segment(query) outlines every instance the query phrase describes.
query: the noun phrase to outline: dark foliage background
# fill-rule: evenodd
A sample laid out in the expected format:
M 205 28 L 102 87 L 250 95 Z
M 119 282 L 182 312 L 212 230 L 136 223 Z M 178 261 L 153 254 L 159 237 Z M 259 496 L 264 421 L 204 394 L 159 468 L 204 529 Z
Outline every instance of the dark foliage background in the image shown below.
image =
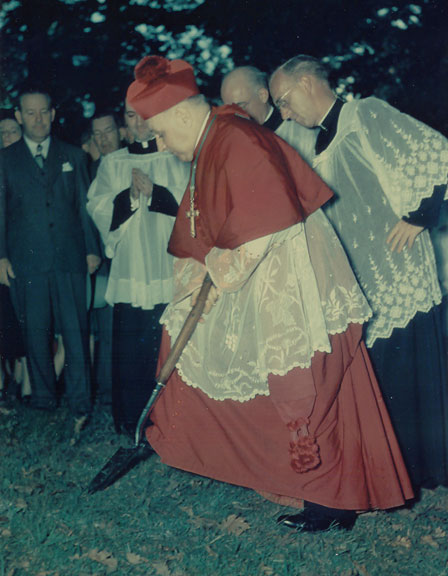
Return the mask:
M 3 106 L 12 106 L 18 86 L 27 76 L 48 84 L 58 105 L 59 122 L 66 138 L 73 140 L 82 128 L 80 119 L 92 115 L 94 105 L 119 107 L 132 76 L 132 68 L 142 55 L 152 53 L 185 58 L 195 66 L 204 91 L 211 98 L 218 98 L 221 75 L 235 65 L 250 63 L 269 71 L 294 54 L 307 53 L 326 58 L 334 70 L 334 78 L 339 91 L 363 96 L 375 94 L 448 134 L 448 3 L 443 0 L 334 0 L 135 0 L 8 0 L 3 2 L 0 14 L 1 46 L 1 71 L 0 96 Z

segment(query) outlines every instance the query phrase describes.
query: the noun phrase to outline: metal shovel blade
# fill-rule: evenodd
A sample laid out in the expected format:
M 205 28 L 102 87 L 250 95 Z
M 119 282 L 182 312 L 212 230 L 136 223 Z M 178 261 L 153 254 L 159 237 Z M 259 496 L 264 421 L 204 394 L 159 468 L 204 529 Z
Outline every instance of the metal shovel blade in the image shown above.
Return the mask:
M 156 385 L 140 417 L 136 428 L 135 441 L 135 447 L 126 449 L 122 447 L 112 456 L 90 483 L 87 489 L 89 495 L 104 489 L 110 486 L 140 462 L 144 460 L 154 452 L 148 443 L 142 439 L 143 427 L 156 400 L 172 372 L 195 328 L 202 315 L 212 283 L 210 276 L 206 274 L 196 302 L 189 314 L 159 374 Z
M 110 486 L 122 477 L 139 463 L 147 459 L 154 452 L 147 442 L 142 442 L 138 447 L 126 448 L 120 447 L 90 483 L 87 490 L 89 494 L 102 490 Z

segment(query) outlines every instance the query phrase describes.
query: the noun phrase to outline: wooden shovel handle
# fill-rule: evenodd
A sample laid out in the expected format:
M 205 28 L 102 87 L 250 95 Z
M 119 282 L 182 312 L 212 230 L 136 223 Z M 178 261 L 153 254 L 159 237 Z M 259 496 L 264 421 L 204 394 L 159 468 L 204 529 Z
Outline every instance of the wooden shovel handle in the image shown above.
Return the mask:
M 167 381 L 174 369 L 176 364 L 195 329 L 199 320 L 201 317 L 206 303 L 209 292 L 213 283 L 208 273 L 207 273 L 204 279 L 196 302 L 189 314 L 162 367 L 157 378 L 157 382 L 163 385 Z
M 187 343 L 193 333 L 202 314 L 205 306 L 210 289 L 213 284 L 208 272 L 204 279 L 196 302 L 185 321 L 183 326 L 167 358 L 160 371 L 156 384 L 150 397 L 140 416 L 136 427 L 135 436 L 135 446 L 137 447 L 141 440 L 143 428 L 146 420 L 162 389 L 169 378 Z

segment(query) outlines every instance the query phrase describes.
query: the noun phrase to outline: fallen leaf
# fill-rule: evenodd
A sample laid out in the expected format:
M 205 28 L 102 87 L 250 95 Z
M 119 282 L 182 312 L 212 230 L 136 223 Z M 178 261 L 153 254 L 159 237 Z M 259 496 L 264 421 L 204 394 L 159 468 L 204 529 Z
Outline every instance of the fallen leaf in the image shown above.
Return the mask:
M 37 492 L 37 493 L 41 493 L 43 492 L 45 488 L 43 484 L 39 483 L 35 483 L 26 485 L 15 485 L 14 488 L 17 492 L 27 495 L 32 495 Z
M 115 571 L 117 568 L 118 562 L 113 556 L 110 552 L 104 550 L 100 551 L 97 549 L 93 549 L 83 555 L 84 556 L 105 566 L 111 571 Z
M 188 516 L 193 517 L 194 515 L 193 509 L 192 506 L 180 506 L 180 510 L 181 510 L 187 513 Z
M 135 554 L 131 552 L 127 552 L 126 554 L 126 558 L 129 563 L 133 565 L 138 565 L 145 562 L 148 562 L 148 560 L 137 554 Z
M 443 528 L 437 527 L 434 532 L 434 537 L 439 538 L 443 538 L 446 536 L 446 532 L 442 529 Z
M 28 469 L 22 468 L 22 472 L 23 476 L 27 477 L 32 475 L 37 472 L 41 470 L 41 467 L 39 466 L 35 466 Z
M 171 478 L 166 488 L 167 491 L 173 495 L 178 489 L 181 483 L 173 478 Z
M 75 437 L 79 436 L 84 427 L 86 423 L 88 418 L 87 415 L 83 415 L 75 419 L 74 428 L 74 429 L 73 433 Z
M 364 565 L 361 565 L 355 562 L 353 562 L 360 576 L 370 576 L 369 572 L 368 571 Z
M 421 542 L 430 546 L 437 548 L 439 547 L 439 544 L 435 541 L 431 535 L 426 535 L 421 538 Z
M 28 508 L 28 505 L 26 501 L 22 498 L 18 498 L 15 502 L 15 505 L 18 510 L 24 510 Z
M 234 514 L 230 514 L 220 525 L 220 528 L 232 534 L 239 536 L 245 531 L 250 529 L 249 523 L 244 519 Z
M 33 494 L 34 490 L 34 487 L 32 486 L 18 485 L 13 485 L 13 488 L 18 492 L 24 494 L 29 495 Z
M 209 556 L 213 556 L 215 557 L 219 555 L 212 549 L 210 545 L 206 545 L 205 548 Z
M 8 529 L 4 528 L 0 533 L 1 536 L 4 537 L 10 537 L 12 536 L 12 532 Z
M 397 537 L 395 541 L 392 542 L 392 545 L 395 546 L 400 546 L 404 547 L 408 549 L 411 548 L 412 544 L 410 539 L 407 537 Z
M 153 567 L 156 571 L 157 576 L 172 576 L 172 573 L 169 568 L 167 563 L 163 561 L 159 561 L 152 564 L 152 569 Z

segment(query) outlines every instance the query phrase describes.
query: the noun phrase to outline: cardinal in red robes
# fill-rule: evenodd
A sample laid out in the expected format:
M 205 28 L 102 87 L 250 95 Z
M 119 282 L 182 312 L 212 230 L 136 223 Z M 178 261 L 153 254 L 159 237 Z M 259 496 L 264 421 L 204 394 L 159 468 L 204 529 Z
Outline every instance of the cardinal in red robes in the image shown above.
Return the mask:
M 189 63 L 150 55 L 138 64 L 126 98 L 154 131 L 160 147 L 191 163 L 190 181 L 179 209 L 168 250 L 175 256 L 175 297 L 161 318 L 164 326 L 159 363 L 163 362 L 189 311 L 207 271 L 214 282 L 204 315 L 154 407 L 145 436 L 164 462 L 180 469 L 252 489 L 276 501 L 291 504 L 304 500 L 304 511 L 279 517 L 280 524 L 309 531 L 325 530 L 331 525 L 349 530 L 356 520 L 356 511 L 399 507 L 414 495 L 362 338 L 362 326 L 371 313 L 336 235 L 320 208 L 333 193 L 292 148 L 270 131 L 252 121 L 236 106 L 211 108 L 199 91 Z

